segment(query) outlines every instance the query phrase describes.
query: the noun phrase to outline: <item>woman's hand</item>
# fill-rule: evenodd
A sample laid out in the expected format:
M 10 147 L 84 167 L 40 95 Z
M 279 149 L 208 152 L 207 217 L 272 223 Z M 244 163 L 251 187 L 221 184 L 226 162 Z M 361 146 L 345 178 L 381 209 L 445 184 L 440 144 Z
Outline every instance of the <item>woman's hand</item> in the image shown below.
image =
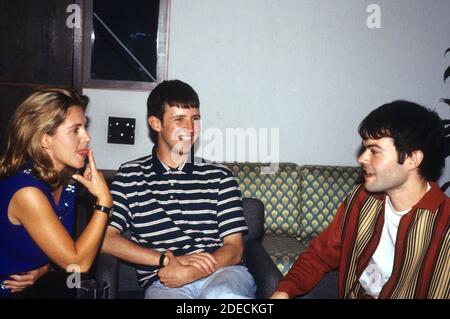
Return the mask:
M 10 276 L 11 280 L 6 280 L 2 283 L 7 287 L 5 288 L 11 289 L 12 294 L 13 293 L 21 291 L 31 286 L 41 277 L 48 272 L 49 268 L 48 264 L 41 267 L 24 273 L 12 275 Z
M 97 170 L 95 161 L 92 149 L 89 149 L 88 155 L 89 165 L 85 170 L 83 176 L 75 173 L 72 177 L 86 187 L 90 193 L 94 195 L 98 199 L 98 204 L 103 206 L 110 207 L 112 206 L 112 199 L 109 191 L 108 186 L 104 178 L 102 173 Z

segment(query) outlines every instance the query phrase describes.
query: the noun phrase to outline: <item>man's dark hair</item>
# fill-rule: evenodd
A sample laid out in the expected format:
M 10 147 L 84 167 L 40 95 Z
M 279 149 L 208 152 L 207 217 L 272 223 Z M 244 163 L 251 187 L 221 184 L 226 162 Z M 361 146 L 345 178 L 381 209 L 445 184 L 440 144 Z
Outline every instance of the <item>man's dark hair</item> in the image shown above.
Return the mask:
M 156 86 L 149 95 L 147 102 L 147 120 L 150 116 L 154 116 L 163 122 L 163 118 L 167 105 L 168 107 L 191 108 L 199 108 L 200 104 L 198 96 L 194 89 L 189 85 L 179 80 L 171 80 L 169 81 L 165 81 Z M 150 127 L 150 137 L 153 143 L 157 145 L 157 132 Z
M 444 152 L 444 131 L 441 119 L 436 112 L 412 102 L 401 100 L 397 100 L 379 107 L 370 113 L 361 123 L 358 130 L 362 139 L 379 139 L 383 137 L 391 137 L 394 141 L 398 156 L 398 163 L 402 164 L 406 158 L 415 150 L 423 151 L 424 157 L 419 167 L 419 172 L 421 176 L 430 181 L 434 181 L 438 179 L 445 165 Z

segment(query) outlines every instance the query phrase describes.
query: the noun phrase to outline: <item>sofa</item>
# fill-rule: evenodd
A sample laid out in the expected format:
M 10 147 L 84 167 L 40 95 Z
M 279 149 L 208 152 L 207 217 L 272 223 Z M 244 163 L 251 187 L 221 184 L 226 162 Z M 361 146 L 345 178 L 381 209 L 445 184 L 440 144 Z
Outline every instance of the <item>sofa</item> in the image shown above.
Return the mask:
M 298 256 L 308 245 L 309 241 L 315 237 L 328 226 L 333 219 L 340 204 L 355 184 L 362 182 L 362 171 L 361 167 L 341 166 L 300 165 L 286 162 L 273 165 L 261 163 L 224 163 L 234 174 L 237 179 L 244 197 L 252 197 L 261 200 L 265 207 L 265 216 L 263 246 L 282 274 L 286 274 Z

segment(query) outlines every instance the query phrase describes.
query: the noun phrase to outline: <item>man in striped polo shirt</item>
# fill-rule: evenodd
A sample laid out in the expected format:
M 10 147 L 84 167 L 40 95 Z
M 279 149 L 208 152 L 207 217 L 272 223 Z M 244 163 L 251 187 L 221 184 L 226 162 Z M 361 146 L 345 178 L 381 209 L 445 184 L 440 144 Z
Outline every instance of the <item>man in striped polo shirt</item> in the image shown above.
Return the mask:
M 193 146 L 198 136 L 200 117 L 198 96 L 191 86 L 178 80 L 161 82 L 150 94 L 147 102 L 148 120 L 151 138 L 155 144 L 151 155 L 123 164 L 118 171 L 111 188 L 114 204 L 102 251 L 135 264 L 139 285 L 146 288 L 145 297 L 170 299 L 191 298 L 254 298 L 256 286 L 251 275 L 242 263 L 243 243 L 242 235 L 247 232 L 242 206 L 242 196 L 235 178 L 227 168 L 193 157 Z M 131 241 L 120 235 L 128 229 L 131 233 Z
M 333 221 L 309 246 L 299 257 L 279 285 L 272 298 L 287 298 L 307 294 L 329 271 L 339 268 L 338 279 L 338 297 L 353 299 L 392 298 L 396 299 L 429 298 L 450 299 L 450 198 L 443 193 L 436 182 L 444 166 L 444 132 L 442 123 L 437 113 L 414 103 L 399 100 L 383 105 L 371 112 L 360 124 L 359 130 L 364 150 L 358 159 L 364 170 L 364 184 L 356 186 L 340 206 Z

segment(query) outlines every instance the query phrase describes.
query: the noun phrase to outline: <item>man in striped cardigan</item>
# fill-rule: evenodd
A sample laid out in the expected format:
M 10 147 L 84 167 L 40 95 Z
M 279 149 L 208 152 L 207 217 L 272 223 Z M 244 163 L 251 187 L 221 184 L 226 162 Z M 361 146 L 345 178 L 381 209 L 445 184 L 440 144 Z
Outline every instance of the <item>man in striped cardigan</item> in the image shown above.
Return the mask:
M 413 103 L 405 101 L 395 101 L 384 105 L 371 112 L 360 124 L 359 131 L 362 138 L 363 151 L 358 160 L 364 169 L 364 184 L 356 186 L 340 207 L 331 225 L 320 234 L 298 258 L 286 276 L 281 281 L 272 298 L 286 298 L 308 294 L 328 272 L 338 268 L 338 297 L 346 298 L 450 298 L 450 200 L 439 188 L 436 182 L 444 166 L 444 134 L 441 120 L 435 112 Z

